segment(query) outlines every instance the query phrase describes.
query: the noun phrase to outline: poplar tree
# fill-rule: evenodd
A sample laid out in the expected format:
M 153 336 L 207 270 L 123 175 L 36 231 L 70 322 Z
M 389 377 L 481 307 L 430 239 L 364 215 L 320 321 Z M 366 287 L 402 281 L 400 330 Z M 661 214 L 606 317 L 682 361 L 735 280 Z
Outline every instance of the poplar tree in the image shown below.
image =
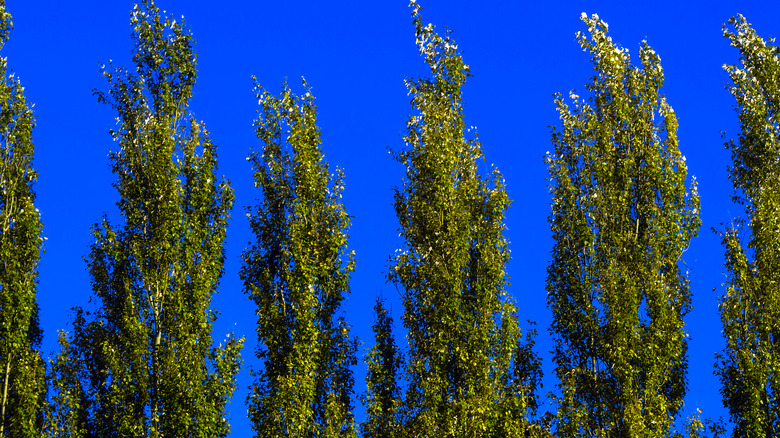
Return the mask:
M 366 392 L 361 399 L 362 403 L 366 406 L 366 418 L 361 427 L 361 433 L 364 438 L 376 438 L 397 437 L 401 435 L 403 420 L 401 416 L 401 393 L 400 384 L 403 363 L 401 354 L 395 342 L 392 329 L 393 325 L 392 318 L 385 307 L 383 300 L 378 299 L 374 308 L 376 318 L 373 327 L 375 344 L 369 352 L 365 359 L 367 365 Z
M 46 403 L 45 368 L 39 352 L 42 335 L 38 321 L 38 307 L 36 299 L 38 267 L 43 239 L 39 212 L 34 203 L 35 196 L 32 186 L 38 175 L 32 166 L 33 153 L 32 132 L 35 124 L 33 112 L 24 95 L 24 88 L 14 74 L 9 72 L 6 58 L 0 58 L 0 228 L 0 326 L 0 437 L 29 437 L 40 436 Z M 0 0 L 0 49 L 4 46 L 12 26 L 12 18 L 5 8 L 4 1 Z
M 514 306 L 505 289 L 508 283 L 505 268 L 510 256 L 507 240 L 504 236 L 504 215 L 509 203 L 502 175 L 495 169 L 485 178 L 478 170 L 484 159 L 481 145 L 476 135 L 470 135 L 464 121 L 462 90 L 470 71 L 450 34 L 439 35 L 432 24 L 423 25 L 419 6 L 411 2 L 417 44 L 432 76 L 405 80 L 416 113 L 409 118 L 404 139 L 406 146 L 395 158 L 405 166 L 406 175 L 402 185 L 395 193 L 395 209 L 404 243 L 401 251 L 394 256 L 388 278 L 399 287 L 405 309 L 402 321 L 408 332 L 409 346 L 405 371 L 408 382 L 404 403 L 405 433 L 411 437 L 520 436 L 525 432 L 529 412 L 534 404 L 533 386 L 517 379 L 530 373 L 514 373 L 522 340 Z M 537 362 L 517 364 L 521 370 L 533 369 Z
M 737 138 L 726 143 L 732 154 L 733 163 L 728 170 L 734 189 L 733 201 L 745 208 L 746 219 L 737 219 L 722 236 L 728 278 L 725 293 L 721 299 L 720 311 L 726 347 L 718 362 L 717 371 L 721 381 L 721 393 L 734 425 L 733 437 L 771 437 L 780 435 L 780 405 L 776 396 L 780 390 L 780 348 L 776 345 L 780 339 L 780 216 L 780 99 L 780 50 L 773 39 L 763 40 L 742 15 L 736 15 L 723 27 L 724 35 L 739 52 L 741 65 L 724 66 L 731 80 L 728 88 L 735 99 L 741 129 Z
M 682 265 L 682 255 L 699 229 L 699 202 L 695 180 L 688 182 L 686 162 L 678 147 L 676 115 L 660 92 L 664 78 L 659 56 L 644 40 L 638 49 L 639 66 L 632 65 L 628 51 L 615 44 L 607 33 L 607 24 L 594 15 L 581 14 L 589 35 L 578 32 L 577 41 L 593 62 L 594 73 L 586 88 L 590 95 L 586 100 L 571 92 L 569 104 L 559 93 L 555 98 L 561 125 L 552 131 L 553 154 L 547 154 L 553 210 L 549 218 L 554 242 L 547 280 L 548 304 L 553 314 L 554 357 L 558 379 L 556 432 L 559 437 L 591 436 L 610 437 L 670 436 L 686 390 L 687 344 L 683 318 L 691 308 L 691 300 L 687 272 Z
M 226 405 L 234 389 L 242 342 L 232 337 L 215 347 L 210 328 L 218 313 L 209 306 L 223 270 L 225 231 L 233 201 L 232 188 L 216 175 L 217 163 L 216 147 L 209 139 L 208 132 L 187 111 L 196 77 L 196 56 L 190 31 L 183 22 L 162 14 L 152 0 L 136 4 L 131 15 L 134 72 L 107 65 L 101 69 L 110 86 L 109 93 L 95 92 L 99 101 L 109 105 L 117 112 L 117 128 L 110 131 L 119 148 L 109 154 L 119 196 L 118 208 L 124 223 L 118 226 L 106 219 L 93 227 L 94 240 L 88 259 L 96 310 L 77 309 L 71 339 L 63 338 L 63 350 L 54 366 L 59 400 L 67 401 L 54 418 L 65 421 L 51 427 L 62 436 L 137 437 L 221 437 L 229 434 Z
M 352 398 L 354 382 L 351 366 L 356 365 L 356 340 L 349 337 L 349 325 L 338 313 L 349 290 L 349 279 L 354 267 L 354 252 L 347 249 L 350 220 L 341 201 L 344 188 L 342 170 L 331 171 L 322 151 L 314 97 L 304 80 L 305 94 L 297 97 L 285 83 L 278 98 L 256 84 L 257 96 L 261 109 L 254 124 L 257 136 L 263 143 L 260 155 L 253 154 L 248 158 L 253 164 L 255 186 L 262 190 L 262 198 L 254 213 L 247 213 L 257 241 L 243 254 L 244 264 L 240 273 L 246 292 L 257 307 L 258 322 L 257 333 L 259 344 L 256 354 L 262 363 L 262 370 L 253 373 L 256 379 L 248 399 L 250 419 L 257 437 L 356 437 Z

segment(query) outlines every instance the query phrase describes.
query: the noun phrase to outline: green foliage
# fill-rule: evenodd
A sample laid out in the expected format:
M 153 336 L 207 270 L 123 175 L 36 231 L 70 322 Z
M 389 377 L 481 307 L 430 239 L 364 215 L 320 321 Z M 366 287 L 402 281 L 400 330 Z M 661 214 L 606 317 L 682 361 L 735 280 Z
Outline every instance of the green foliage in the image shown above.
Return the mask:
M 81 356 L 73 349 L 65 333 L 60 331 L 59 335 L 60 351 L 52 362 L 48 382 L 53 393 L 52 400 L 53 407 L 50 411 L 50 416 L 47 420 L 48 435 L 52 437 L 65 438 L 91 438 L 95 436 L 91 431 L 89 420 L 89 410 L 90 402 L 85 393 L 84 384 L 87 378 L 84 365 Z M 79 325 L 84 321 L 78 321 Z
M 674 112 L 659 92 L 664 80 L 659 56 L 643 41 L 638 53 L 642 68 L 632 66 L 628 51 L 617 46 L 607 34 L 607 24 L 594 15 L 591 19 L 582 13 L 590 37 L 578 32 L 577 39 L 584 51 L 590 54 L 595 73 L 586 87 L 591 95 L 587 100 L 570 92 L 571 106 L 558 94 L 555 99 L 561 123 L 551 134 L 555 152 L 547 155 L 553 201 L 549 220 L 555 242 L 548 270 L 548 304 L 553 313 L 554 356 L 559 383 L 557 433 L 561 437 L 587 436 L 614 437 L 670 436 L 674 421 L 682 406 L 686 388 L 687 344 L 683 318 L 692 306 L 687 275 L 681 268 L 681 256 L 699 230 L 699 201 L 694 180 L 688 192 L 686 162 L 679 150 L 676 135 L 678 125 Z
M 373 328 L 375 339 L 375 345 L 369 352 L 365 360 L 368 367 L 366 383 L 368 391 L 361 397 L 361 401 L 366 407 L 366 419 L 361 426 L 361 433 L 364 438 L 374 438 L 397 437 L 401 435 L 403 420 L 401 416 L 401 391 L 399 385 L 403 365 L 402 358 L 394 339 L 392 331 L 392 318 L 385 308 L 382 300 L 378 299 L 374 309 L 376 318 Z
M 120 149 L 109 154 L 120 198 L 117 204 L 125 223 L 118 228 L 105 219 L 93 228 L 94 239 L 88 261 L 97 310 L 89 311 L 77 309 L 71 340 L 61 337 L 62 349 L 53 366 L 56 408 L 51 428 L 62 436 L 137 437 L 226 437 L 230 429 L 226 416 L 226 404 L 235 386 L 243 340 L 229 339 L 218 347 L 212 347 L 211 326 L 217 315 L 209 304 L 223 270 L 225 231 L 233 201 L 232 188 L 216 177 L 217 155 L 206 130 L 186 111 L 196 77 L 196 56 L 192 47 L 192 36 L 184 23 L 162 16 L 152 0 L 136 5 L 131 15 L 135 73 L 108 65 L 102 70 L 111 87 L 109 93 L 95 92 L 100 102 L 108 103 L 116 111 L 118 128 L 110 132 Z
M 721 418 L 716 421 L 709 419 L 702 421 L 700 416 L 701 410 L 697 408 L 696 413 L 688 418 L 685 424 L 685 435 L 689 438 L 701 438 L 709 436 L 716 437 L 725 436 L 725 421 Z M 676 437 L 682 437 L 682 434 L 678 433 Z
M 42 335 L 38 321 L 38 307 L 36 299 L 38 267 L 43 239 L 42 235 L 40 215 L 34 204 L 35 194 L 31 188 L 38 175 L 32 167 L 33 152 L 32 131 L 35 125 L 34 114 L 24 95 L 24 88 L 7 66 L 6 58 L 0 58 L 0 228 L 0 315 L 0 437 L 40 437 L 46 406 L 45 367 L 38 351 Z M 0 49 L 5 45 L 12 25 L 12 18 L 5 8 L 4 2 L 0 2 Z
M 479 162 L 484 160 L 481 145 L 476 136 L 468 138 L 463 116 L 462 88 L 470 72 L 449 33 L 443 37 L 435 32 L 433 24 L 423 25 L 419 5 L 412 2 L 417 45 L 431 70 L 431 77 L 405 80 L 417 115 L 410 116 L 404 140 L 408 146 L 395 157 L 406 167 L 406 178 L 395 194 L 395 208 L 405 246 L 392 259 L 393 266 L 387 278 L 401 288 L 405 308 L 403 322 L 408 331 L 409 350 L 405 369 L 408 385 L 404 402 L 405 434 L 412 437 L 519 436 L 525 432 L 528 416 L 535 405 L 534 388 L 513 371 L 537 366 L 539 362 L 523 363 L 525 358 L 518 347 L 522 340 L 513 305 L 506 293 L 507 277 L 504 268 L 510 256 L 504 232 L 504 214 L 509 202 L 501 174 L 495 169 L 487 182 L 478 171 Z
M 354 269 L 354 252 L 346 250 L 350 220 L 340 200 L 344 189 L 342 171 L 331 173 L 320 147 L 320 132 L 316 122 L 316 107 L 310 89 L 297 98 L 285 84 L 279 97 L 275 97 L 257 85 L 257 96 L 262 109 L 255 123 L 256 133 L 263 143 L 262 152 L 249 157 L 253 164 L 255 185 L 262 190 L 263 197 L 254 214 L 248 214 L 257 242 L 243 254 L 244 264 L 241 273 L 246 291 L 257 306 L 259 347 L 256 354 L 263 363 L 263 370 L 255 373 L 256 380 L 249 398 L 249 416 L 257 437 L 356 437 L 352 407 L 353 375 L 350 367 L 356 364 L 356 340 L 349 338 L 349 327 L 344 319 L 335 315 L 349 289 L 350 274 Z
M 733 437 L 770 437 L 780 435 L 780 403 L 776 400 L 780 386 L 780 363 L 777 359 L 780 349 L 776 346 L 780 336 L 780 230 L 780 171 L 780 54 L 780 50 L 773 40 L 763 40 L 739 14 L 728 21 L 732 27 L 724 26 L 724 34 L 739 51 L 742 66 L 724 66 L 732 81 L 729 89 L 734 97 L 741 127 L 737 140 L 725 143 L 732 153 L 733 164 L 729 170 L 735 193 L 733 200 L 744 207 L 748 220 L 737 220 L 721 237 L 726 250 L 726 265 L 728 272 L 726 291 L 721 300 L 720 311 L 727 347 L 718 362 L 717 372 L 722 383 L 721 392 L 735 426 Z M 740 236 L 746 223 L 751 234 L 746 248 Z

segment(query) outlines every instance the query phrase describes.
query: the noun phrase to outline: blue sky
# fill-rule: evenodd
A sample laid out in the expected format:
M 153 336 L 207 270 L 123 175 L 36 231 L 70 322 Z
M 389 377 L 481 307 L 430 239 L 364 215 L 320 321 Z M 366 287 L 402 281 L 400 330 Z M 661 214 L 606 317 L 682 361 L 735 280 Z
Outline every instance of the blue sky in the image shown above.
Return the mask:
M 780 36 L 780 4 L 773 2 L 613 2 L 535 2 L 423 0 L 423 20 L 450 29 L 474 75 L 465 89 L 466 124 L 478 126 L 488 164 L 493 163 L 504 173 L 512 205 L 507 214 L 507 234 L 512 252 L 510 292 L 518 302 L 520 320 L 536 320 L 539 329 L 538 348 L 544 360 L 545 391 L 554 390 L 545 279 L 552 243 L 547 222 L 550 200 L 543 154 L 550 149 L 550 126 L 558 124 L 552 94 L 576 88 L 583 97 L 592 67 L 574 39 L 581 12 L 596 13 L 609 24 L 611 37 L 634 55 L 644 38 L 661 57 L 666 76 L 665 95 L 678 116 L 680 148 L 699 183 L 703 225 L 684 257 L 690 272 L 694 306 L 686 321 L 691 335 L 687 413 L 701 407 L 706 417 L 725 415 L 713 372 L 714 354 L 723 347 L 716 298 L 723 292 L 723 250 L 712 228 L 743 214 L 729 201 L 732 190 L 726 174 L 731 154 L 724 149 L 721 131 L 734 138 L 738 127 L 722 64 L 737 62 L 737 53 L 722 36 L 721 26 L 735 13 L 743 13 L 763 37 Z M 176 17 L 184 16 L 197 42 L 199 78 L 190 107 L 196 119 L 203 120 L 219 150 L 220 171 L 232 182 L 237 202 L 228 232 L 225 274 L 213 305 L 222 314 L 213 331 L 217 342 L 230 330 L 247 337 L 240 383 L 231 408 L 233 436 L 250 436 L 244 401 L 251 380 L 247 369 L 257 366 L 253 308 L 239 281 L 240 255 L 251 238 L 243 207 L 255 204 L 260 192 L 253 187 L 247 155 L 260 147 L 251 125 L 258 106 L 252 91 L 252 74 L 270 91 L 277 92 L 286 76 L 293 85 L 304 75 L 317 98 L 324 150 L 331 165 L 345 169 L 345 207 L 353 218 L 350 246 L 357 253 L 357 267 L 344 311 L 361 342 L 360 356 L 372 345 L 372 306 L 377 295 L 387 297 L 396 321 L 402 312 L 397 290 L 384 280 L 389 257 L 399 244 L 391 190 L 402 181 L 403 168 L 388 155 L 387 148 L 400 149 L 407 115 L 413 112 L 403 82 L 404 77 L 426 74 L 426 67 L 415 46 L 410 10 L 404 0 L 351 2 L 225 0 L 217 2 L 158 0 L 158 5 Z M 67 2 L 6 0 L 16 25 L 2 54 L 23 83 L 37 115 L 35 166 L 41 176 L 35 187 L 48 241 L 40 267 L 39 297 L 45 356 L 54 355 L 57 329 L 69 329 L 72 306 L 87 305 L 91 294 L 85 259 L 90 241 L 90 226 L 106 213 L 117 221 L 116 197 L 107 154 L 114 145 L 108 132 L 115 114 L 92 95 L 92 89 L 108 89 L 98 67 L 110 59 L 117 65 L 130 65 L 131 49 L 129 17 L 133 2 L 84 0 Z M 364 390 L 364 366 L 356 368 L 357 392 Z M 363 408 L 357 403 L 358 418 L 363 418 Z

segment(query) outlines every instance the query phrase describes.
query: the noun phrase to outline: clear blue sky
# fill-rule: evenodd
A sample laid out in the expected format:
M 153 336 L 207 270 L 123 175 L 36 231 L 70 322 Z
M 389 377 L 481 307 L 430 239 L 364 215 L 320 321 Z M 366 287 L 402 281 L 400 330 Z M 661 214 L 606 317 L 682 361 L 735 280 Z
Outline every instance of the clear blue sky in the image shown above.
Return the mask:
M 780 3 L 774 2 L 538 2 L 423 0 L 423 20 L 451 30 L 474 74 L 465 91 L 467 125 L 478 125 L 488 163 L 494 163 L 505 175 L 512 204 L 506 220 L 513 258 L 508 268 L 521 320 L 536 320 L 540 333 L 537 346 L 544 359 L 545 391 L 554 390 L 545 279 L 552 243 L 547 222 L 550 201 L 543 155 L 550 148 L 550 126 L 558 123 L 551 94 L 577 88 L 582 96 L 591 72 L 589 61 L 574 39 L 581 12 L 596 13 L 609 24 L 611 37 L 635 56 L 640 42 L 645 38 L 661 57 L 666 76 L 665 95 L 678 116 L 680 148 L 699 183 L 703 222 L 700 233 L 684 256 L 689 269 L 694 301 L 687 322 L 691 338 L 687 413 L 699 407 L 709 416 L 725 415 L 713 372 L 714 354 L 723 347 L 716 298 L 723 292 L 723 250 L 711 229 L 743 213 L 728 200 L 732 191 L 726 171 L 731 155 L 724 149 L 720 131 L 735 137 L 738 126 L 721 64 L 737 62 L 737 53 L 722 36 L 721 27 L 733 13 L 743 13 L 763 37 L 780 36 Z M 401 134 L 411 108 L 402 79 L 427 73 L 415 45 L 410 11 L 405 0 L 351 2 L 224 0 L 219 2 L 159 0 L 158 5 L 178 18 L 183 14 L 197 41 L 199 78 L 190 107 L 197 119 L 204 121 L 219 149 L 220 171 L 233 183 L 237 201 L 228 233 L 225 275 L 212 305 L 222 313 L 213 331 L 217 343 L 230 330 L 246 337 L 245 364 L 231 408 L 233 436 L 251 435 L 244 402 L 250 382 L 248 368 L 257 366 L 254 312 L 238 277 L 241 253 L 251 238 L 243 207 L 255 204 L 260 192 L 253 187 L 247 153 L 260 147 L 251 125 L 258 105 L 253 96 L 251 74 L 273 92 L 287 76 L 294 85 L 305 75 L 317 97 L 325 158 L 346 171 L 346 210 L 354 217 L 350 245 L 357 253 L 357 267 L 344 310 L 362 344 L 360 356 L 372 345 L 372 305 L 377 294 L 389 298 L 396 321 L 402 312 L 397 291 L 384 280 L 388 258 L 399 244 L 391 190 L 400 183 L 403 169 L 386 151 L 402 147 Z M 106 212 L 115 222 L 118 218 L 107 153 L 114 145 L 108 133 L 115 114 L 92 95 L 93 88 L 108 89 L 98 67 L 110 59 L 129 67 L 131 50 L 129 17 L 132 1 L 6 1 L 16 25 L 2 54 L 21 79 L 37 115 L 35 166 L 41 175 L 35 187 L 48 241 L 40 267 L 39 298 L 44 336 L 44 356 L 54 355 L 57 329 L 69 329 L 72 306 L 86 305 L 91 294 L 85 259 L 90 241 L 90 226 Z M 364 390 L 365 368 L 356 368 L 357 393 Z M 358 418 L 363 419 L 363 407 L 356 403 Z

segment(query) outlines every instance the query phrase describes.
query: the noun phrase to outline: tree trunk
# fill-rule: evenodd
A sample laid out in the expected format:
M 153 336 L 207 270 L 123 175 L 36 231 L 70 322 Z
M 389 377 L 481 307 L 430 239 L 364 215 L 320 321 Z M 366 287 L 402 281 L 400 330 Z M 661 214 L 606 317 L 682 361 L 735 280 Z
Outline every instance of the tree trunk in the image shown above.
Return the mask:
M 11 363 L 11 353 L 9 353 L 5 369 L 4 378 L 4 384 L 2 401 L 2 405 L 0 409 L 0 437 L 4 436 L 5 416 L 6 407 L 7 403 L 8 389 L 8 384 L 10 379 Z

